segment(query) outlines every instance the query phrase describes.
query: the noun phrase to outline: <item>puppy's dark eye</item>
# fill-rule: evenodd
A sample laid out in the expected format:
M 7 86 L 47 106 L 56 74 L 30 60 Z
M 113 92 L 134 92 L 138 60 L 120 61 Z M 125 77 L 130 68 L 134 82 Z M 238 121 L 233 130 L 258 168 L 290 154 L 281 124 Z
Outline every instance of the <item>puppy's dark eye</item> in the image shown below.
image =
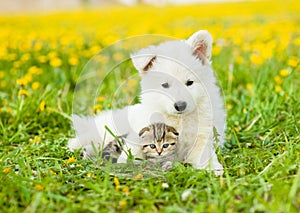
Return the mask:
M 186 82 L 186 86 L 191 86 L 194 82 L 195 81 L 189 80 Z
M 170 144 L 163 144 L 163 148 L 167 148 L 169 145 Z
M 169 84 L 167 83 L 163 83 L 161 86 L 164 88 L 169 88 Z
M 149 145 L 151 149 L 155 149 L 156 147 L 156 145 L 155 144 L 151 144 Z

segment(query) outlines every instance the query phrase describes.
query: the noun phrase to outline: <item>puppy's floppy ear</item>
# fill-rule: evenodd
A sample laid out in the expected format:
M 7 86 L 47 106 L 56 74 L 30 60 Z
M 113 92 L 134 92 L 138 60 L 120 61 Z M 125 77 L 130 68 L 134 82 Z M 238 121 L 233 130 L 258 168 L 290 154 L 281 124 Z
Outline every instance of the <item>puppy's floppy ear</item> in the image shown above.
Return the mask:
M 171 133 L 176 137 L 180 136 L 179 135 L 179 134 L 174 127 L 168 126 L 167 124 L 166 129 L 166 131 L 169 133 Z
M 139 136 L 139 137 L 143 136 L 145 133 L 150 131 L 150 128 L 148 127 L 144 127 L 141 131 L 140 129 Z
M 194 55 L 204 64 L 210 63 L 211 56 L 212 52 L 212 37 L 210 33 L 208 31 L 204 30 L 201 30 L 195 33 L 191 36 L 189 38 L 186 42 L 192 47 L 193 55 Z
M 150 54 L 138 54 L 136 55 L 131 55 L 131 58 L 134 65 L 138 71 L 143 72 L 147 72 L 153 65 L 156 59 L 156 55 Z

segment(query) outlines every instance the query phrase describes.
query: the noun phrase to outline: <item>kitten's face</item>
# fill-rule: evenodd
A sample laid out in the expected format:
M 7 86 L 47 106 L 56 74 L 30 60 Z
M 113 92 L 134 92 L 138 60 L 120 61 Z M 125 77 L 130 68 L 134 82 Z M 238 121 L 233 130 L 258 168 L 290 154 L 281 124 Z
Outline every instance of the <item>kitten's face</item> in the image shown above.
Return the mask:
M 172 154 L 176 151 L 178 140 L 178 135 L 179 135 L 175 129 L 162 123 L 156 123 L 144 128 L 140 131 L 139 135 L 141 139 L 141 143 L 143 144 L 142 150 L 146 157 L 149 158 L 156 158 L 162 156 L 166 156 Z

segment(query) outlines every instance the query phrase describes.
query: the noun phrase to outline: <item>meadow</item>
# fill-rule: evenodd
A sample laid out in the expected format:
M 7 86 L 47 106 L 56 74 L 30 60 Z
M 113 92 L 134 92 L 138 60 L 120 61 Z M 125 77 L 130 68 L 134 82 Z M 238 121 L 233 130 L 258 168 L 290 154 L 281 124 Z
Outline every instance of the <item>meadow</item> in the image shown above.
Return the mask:
M 159 7 L 140 5 L 131 7 L 111 6 L 97 9 L 85 8 L 81 10 L 44 14 L 40 13 L 32 14 L 0 15 L 0 187 L 0 212 L 300 212 L 300 97 L 300 4 L 297 0 L 275 1 L 233 2 L 231 3 L 209 3 L 185 6 L 165 6 Z M 153 176 L 145 174 L 141 171 L 130 178 L 120 175 L 112 175 L 97 163 L 80 159 L 80 153 L 67 151 L 66 144 L 68 139 L 74 136 L 71 125 L 70 116 L 74 110 L 74 88 L 82 72 L 92 57 L 100 52 L 99 63 L 112 65 L 126 58 L 131 47 L 126 47 L 128 53 L 106 48 L 121 40 L 147 34 L 167 36 L 179 39 L 186 38 L 199 29 L 206 29 L 213 35 L 214 41 L 212 63 L 226 102 L 227 118 L 227 131 L 225 148 L 218 149 L 218 157 L 226 169 L 222 177 L 215 177 L 213 173 L 196 170 L 189 166 L 178 164 L 172 171 Z M 133 68 L 131 62 L 125 60 L 112 74 L 106 77 L 99 95 L 87 106 L 89 114 L 136 102 L 139 90 L 137 73 Z M 119 89 L 120 82 L 125 86 Z

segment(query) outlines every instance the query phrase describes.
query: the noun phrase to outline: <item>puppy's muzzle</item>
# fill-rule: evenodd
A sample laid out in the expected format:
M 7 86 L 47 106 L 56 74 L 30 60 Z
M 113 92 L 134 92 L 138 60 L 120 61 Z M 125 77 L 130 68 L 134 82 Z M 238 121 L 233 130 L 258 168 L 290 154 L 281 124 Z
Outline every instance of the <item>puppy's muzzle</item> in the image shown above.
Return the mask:
M 174 106 L 177 111 L 180 112 L 184 111 L 186 109 L 187 103 L 183 101 L 179 101 L 175 103 Z

